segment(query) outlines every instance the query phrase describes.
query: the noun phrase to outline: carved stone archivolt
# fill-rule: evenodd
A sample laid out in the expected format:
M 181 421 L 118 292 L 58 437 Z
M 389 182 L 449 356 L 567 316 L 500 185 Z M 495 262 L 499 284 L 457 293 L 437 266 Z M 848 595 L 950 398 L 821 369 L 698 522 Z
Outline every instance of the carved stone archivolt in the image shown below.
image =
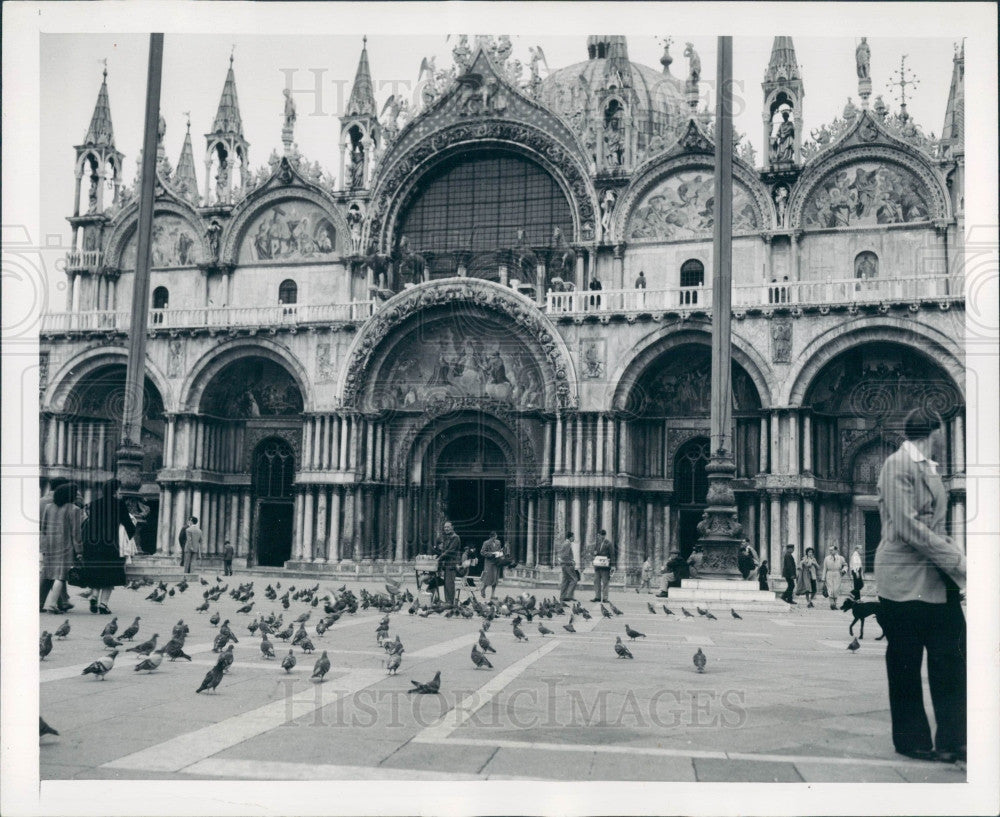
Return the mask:
M 294 454 L 297 473 L 302 467 L 302 432 L 301 427 L 293 427 L 255 426 L 248 423 L 244 436 L 244 446 L 242 454 L 244 472 L 250 472 L 253 465 L 253 455 L 259 444 L 266 439 L 276 438 L 287 442 L 291 447 Z
M 388 301 L 364 327 L 352 346 L 340 389 L 341 404 L 345 406 L 357 407 L 363 387 L 370 373 L 375 352 L 394 330 L 410 318 L 423 310 L 445 305 L 468 304 L 506 317 L 522 332 L 547 369 L 546 406 L 550 408 L 568 408 L 576 405 L 577 399 L 574 385 L 578 381 L 563 342 L 554 329 L 534 305 L 502 286 L 483 280 L 469 278 L 427 283 L 404 291 Z

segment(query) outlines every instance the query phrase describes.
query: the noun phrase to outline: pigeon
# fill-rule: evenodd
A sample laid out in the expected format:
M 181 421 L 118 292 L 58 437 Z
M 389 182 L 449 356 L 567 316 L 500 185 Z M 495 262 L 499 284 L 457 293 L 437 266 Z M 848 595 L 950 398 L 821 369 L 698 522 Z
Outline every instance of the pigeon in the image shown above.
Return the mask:
M 106 674 L 113 668 L 118 651 L 114 649 L 111 653 L 98 659 L 89 665 L 82 671 L 81 675 L 91 674 L 95 674 L 103 681 Z
M 476 645 L 474 644 L 471 651 L 471 658 L 477 669 L 484 667 L 492 670 L 493 666 L 483 653 L 479 652 Z
M 290 623 L 287 628 L 282 632 L 277 634 L 277 638 L 278 638 L 287 642 L 289 638 L 291 638 L 294 632 L 294 626 Z
M 710 611 L 706 611 L 705 616 L 707 618 L 711 620 L 717 620 L 716 616 L 713 615 Z
M 318 637 L 322 637 L 329 627 L 325 619 L 321 619 L 316 626 L 316 633 Z
M 223 649 L 224 649 L 229 640 L 228 634 L 220 632 L 215 638 L 212 650 L 214 653 L 218 653 Z
M 390 656 L 387 662 L 387 674 L 395 674 L 401 664 L 401 653 L 395 653 Z
M 47 724 L 41 716 L 39 716 L 39 736 L 42 737 L 50 734 L 55 736 L 59 736 L 59 732 Z
M 67 618 L 54 633 L 55 636 L 60 639 L 65 638 L 69 633 L 71 629 L 71 626 Z
M 157 669 L 160 665 L 162 661 L 162 654 L 156 654 L 142 660 L 135 666 L 134 671 L 146 671 L 147 673 Z
M 484 653 L 496 653 L 496 650 L 493 648 L 485 634 L 485 630 L 480 630 L 478 642 L 479 647 L 482 649 Z
M 235 643 L 239 643 L 238 639 L 232 631 L 229 626 L 229 621 L 227 618 L 223 623 L 220 628 L 220 634 L 225 634 L 227 638 Z
M 662 607 L 666 615 L 675 615 L 672 610 L 671 610 L 664 604 L 663 603 Z
M 613 603 L 609 602 L 607 603 L 614 615 L 619 616 L 623 614 L 621 610 L 616 607 Z
M 852 642 L 848 645 L 847 649 L 851 651 L 851 652 L 855 652 L 860 649 L 860 644 L 857 638 L 854 638 Z
M 397 633 L 395 641 L 384 644 L 384 648 L 389 655 L 400 655 L 404 652 L 404 648 L 398 633 Z
M 696 606 L 696 610 L 700 616 L 706 616 L 707 614 L 707 610 L 704 610 L 698 606 Z
M 283 659 L 281 665 L 288 674 L 295 667 L 297 660 L 292 649 L 290 649 L 287 655 Z
M 437 671 L 433 679 L 429 682 L 423 683 L 411 680 L 412 689 L 407 690 L 408 693 L 427 694 L 437 694 L 440 690 L 441 672 Z
M 127 640 L 132 641 L 139 629 L 139 622 L 141 617 L 136 616 L 134 620 L 122 633 L 120 637 L 123 640 Z
M 633 656 L 627 647 L 623 645 L 620 636 L 616 636 L 616 641 L 614 648 L 618 658 L 622 658 L 633 659 Z
M 204 603 L 195 608 L 196 612 L 203 612 L 207 611 L 210 607 L 209 601 L 208 603 L 207 599 Z
M 626 624 L 625 629 L 626 634 L 633 642 L 636 638 L 641 637 L 645 638 L 645 634 L 635 630 Z
M 538 630 L 540 634 L 544 637 L 546 635 L 550 635 L 554 632 L 548 628 L 542 623 L 540 622 L 538 626 Z
M 742 616 L 739 615 L 735 610 L 736 609 L 731 608 L 731 614 L 733 618 L 738 620 L 742 620 Z
M 161 654 L 166 654 L 172 663 L 177 658 L 183 658 L 191 662 L 191 657 L 183 652 L 183 643 L 175 639 L 171 639 L 164 647 L 157 651 Z
M 612 618 L 611 612 L 601 603 L 600 608 L 602 616 L 606 618 Z
M 208 581 L 202 577 L 199 577 L 199 582 L 200 580 L 201 585 L 206 586 L 208 585 Z
M 305 654 L 312 653 L 315 649 L 312 641 L 307 637 L 298 644 Z
M 267 637 L 265 632 L 260 645 L 260 649 L 264 658 L 274 658 L 275 655 L 273 646 Z
M 685 617 L 691 617 L 693 618 L 694 616 L 682 606 L 681 609 L 684 616 Z
M 300 623 L 300 624 L 304 623 L 309 619 L 311 615 L 311 611 L 307 611 L 300 615 L 295 621 L 295 623 Z
M 234 660 L 234 656 L 233 651 L 234 647 L 230 644 L 226 650 L 221 654 L 217 662 L 217 667 L 221 668 L 224 672 L 228 672 L 229 667 L 231 666 Z
M 650 613 L 655 614 L 657 612 L 653 604 L 648 602 L 647 603 L 647 607 Z
M 183 580 L 176 585 L 177 589 L 181 592 L 185 592 L 189 585 L 186 580 Z
M 217 626 L 219 623 L 221 618 L 220 614 L 217 610 L 210 618 L 209 621 L 212 626 Z
M 158 634 L 154 633 L 151 639 L 148 640 L 137 646 L 129 648 L 126 652 L 135 652 L 141 655 L 149 656 L 156 646 Z
M 236 613 L 250 613 L 255 603 L 254 601 L 250 601 L 250 602 L 237 609 Z
M 51 634 L 44 630 L 41 635 L 39 644 L 40 652 L 40 660 L 44 660 L 51 651 L 52 649 L 52 643 Z
M 190 631 L 189 627 L 184 622 L 182 618 L 172 629 L 172 634 L 173 638 L 186 638 Z
M 175 590 L 174 588 L 170 588 L 168 592 L 168 594 L 170 597 L 174 597 L 175 595 Z
M 567 624 L 563 625 L 563 628 L 566 632 L 573 633 L 577 632 L 573 626 L 573 616 L 571 613 L 569 621 Z
M 296 631 L 295 635 L 292 641 L 292 645 L 296 646 L 308 638 L 308 634 L 304 626 L 305 625 L 300 625 L 299 631 Z
M 106 647 L 113 649 L 117 647 L 122 646 L 122 642 L 109 635 L 105 635 L 102 640 Z
M 527 637 L 517 624 L 513 624 L 513 634 L 518 641 L 526 641 L 529 639 Z
M 693 658 L 693 662 L 697 669 L 698 673 L 702 673 L 704 672 L 707 661 L 706 657 L 700 648 L 699 648 Z
M 196 692 L 197 693 L 210 689 L 214 692 L 221 681 L 224 671 L 218 663 L 216 666 L 209 670 Z
M 311 678 L 318 678 L 321 683 L 324 679 L 324 675 L 330 670 L 330 661 L 326 651 L 323 651 L 319 659 L 316 661 Z
M 106 636 L 114 636 L 116 633 L 118 628 L 117 617 L 113 617 L 111 621 L 105 626 L 101 634 L 102 638 Z

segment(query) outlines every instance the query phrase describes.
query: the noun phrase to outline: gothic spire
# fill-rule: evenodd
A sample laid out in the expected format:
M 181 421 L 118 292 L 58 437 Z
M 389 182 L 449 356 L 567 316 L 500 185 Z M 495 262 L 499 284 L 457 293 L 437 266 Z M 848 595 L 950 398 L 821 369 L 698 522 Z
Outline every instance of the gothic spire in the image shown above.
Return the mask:
M 943 144 L 950 146 L 957 150 L 962 150 L 964 146 L 964 41 L 959 49 L 957 47 L 953 61 L 953 72 L 949 92 L 941 140 Z
M 233 65 L 233 55 L 231 54 L 229 61 L 229 66 L 213 127 L 213 131 L 218 134 L 233 134 L 243 139 L 242 122 L 237 95 Z
M 176 171 L 173 179 L 175 188 L 181 196 L 196 204 L 199 202 L 197 180 L 190 130 L 191 126 L 190 119 L 187 120 L 187 129 Z
M 360 56 L 355 78 L 347 108 L 347 116 L 376 116 L 377 113 L 373 87 L 367 52 L 367 37 L 364 37 L 362 51 Z
M 631 65 L 628 54 L 627 39 L 622 35 L 589 35 L 587 46 L 590 59 L 605 59 L 605 76 L 616 84 L 619 76 L 623 87 L 630 87 L 632 78 Z
M 114 138 L 107 86 L 107 68 L 105 64 L 102 82 L 99 92 L 90 124 L 83 144 L 90 146 L 105 146 L 114 148 Z
M 782 84 L 792 81 L 802 82 L 791 36 L 776 36 L 774 40 L 770 60 L 764 79 L 764 83 Z

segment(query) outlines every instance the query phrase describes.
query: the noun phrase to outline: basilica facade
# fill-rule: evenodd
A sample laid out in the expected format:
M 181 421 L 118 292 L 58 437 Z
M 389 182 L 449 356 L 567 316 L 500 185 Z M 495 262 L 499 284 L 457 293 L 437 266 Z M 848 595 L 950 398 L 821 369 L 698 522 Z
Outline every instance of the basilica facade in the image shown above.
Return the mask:
M 178 532 L 187 516 L 201 518 L 208 556 L 220 556 L 227 538 L 247 564 L 336 571 L 386 563 L 406 564 L 429 549 L 445 518 L 472 544 L 497 531 L 527 575 L 543 576 L 568 530 L 586 561 L 601 528 L 618 544 L 618 577 L 631 578 L 646 557 L 662 564 L 672 550 L 689 553 L 707 501 L 714 154 L 711 116 L 699 108 L 700 58 L 689 44 L 681 78 L 667 47 L 658 70 L 630 61 L 624 36 L 593 35 L 580 63 L 543 74 L 544 54 L 533 48 L 530 67 L 513 60 L 508 37 L 459 38 L 449 69 L 425 62 L 415 103 L 392 97 L 379 113 L 365 47 L 342 121 L 338 175 L 302 157 L 294 143 L 295 105 L 287 93 L 281 149 L 259 171 L 252 171 L 237 96 L 237 67 L 230 61 L 199 184 L 190 129 L 175 169 L 160 148 L 154 218 L 143 429 L 143 550 L 154 558 L 179 556 Z M 870 565 L 880 534 L 875 483 L 882 461 L 900 442 L 902 416 L 916 404 L 934 405 L 948 421 L 946 476 L 951 532 L 964 536 L 964 293 L 962 272 L 964 56 L 957 52 L 941 138 L 928 137 L 906 112 L 872 99 L 865 39 L 855 52 L 859 95 L 835 121 L 805 132 L 805 86 L 790 37 L 776 37 L 762 86 L 761 109 L 767 156 L 738 142 L 733 164 L 733 430 L 739 522 L 776 571 L 782 546 L 861 548 Z M 89 129 L 78 153 L 65 309 L 42 318 L 42 479 L 73 478 L 89 493 L 112 475 L 121 422 L 139 197 L 122 183 L 105 75 Z

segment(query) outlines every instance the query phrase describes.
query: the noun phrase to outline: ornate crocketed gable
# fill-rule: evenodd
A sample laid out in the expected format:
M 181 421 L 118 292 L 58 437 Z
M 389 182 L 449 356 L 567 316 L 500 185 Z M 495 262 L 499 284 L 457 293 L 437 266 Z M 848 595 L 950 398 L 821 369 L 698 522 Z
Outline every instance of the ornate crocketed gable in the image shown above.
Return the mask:
M 447 91 L 405 127 L 380 160 L 376 172 L 377 178 L 372 194 L 365 246 L 375 238 L 384 248 L 391 245 L 394 218 L 408 188 L 432 165 L 454 150 L 489 144 L 514 148 L 538 162 L 562 184 L 574 210 L 576 240 L 593 240 L 596 229 L 596 194 L 587 172 L 583 149 L 576 136 L 561 119 L 511 85 L 495 68 L 484 50 L 480 49 L 469 70 L 459 75 Z

